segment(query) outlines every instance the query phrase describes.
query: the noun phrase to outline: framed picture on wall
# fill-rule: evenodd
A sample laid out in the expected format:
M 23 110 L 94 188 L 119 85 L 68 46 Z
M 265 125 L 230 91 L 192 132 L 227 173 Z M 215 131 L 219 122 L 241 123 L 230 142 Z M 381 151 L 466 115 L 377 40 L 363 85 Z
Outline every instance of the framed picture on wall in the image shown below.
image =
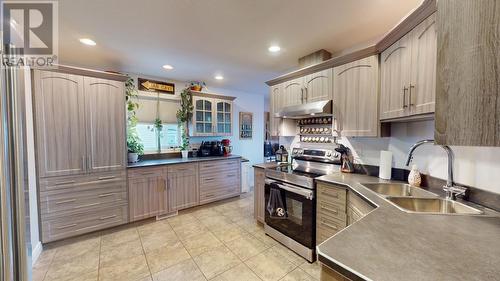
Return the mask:
M 253 129 L 253 113 L 249 112 L 240 112 L 239 115 L 239 125 L 240 139 L 252 139 Z

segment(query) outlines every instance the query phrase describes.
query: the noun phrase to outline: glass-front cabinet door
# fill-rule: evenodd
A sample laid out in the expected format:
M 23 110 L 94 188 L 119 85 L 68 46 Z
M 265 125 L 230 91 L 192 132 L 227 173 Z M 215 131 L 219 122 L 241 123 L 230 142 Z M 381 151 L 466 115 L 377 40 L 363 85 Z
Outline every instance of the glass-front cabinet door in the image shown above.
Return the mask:
M 232 106 L 231 102 L 219 100 L 220 101 L 216 101 L 216 135 L 220 136 L 224 136 L 231 135 L 232 133 Z
M 193 124 L 193 128 L 194 132 L 193 135 L 201 136 L 214 135 L 213 108 L 213 100 L 209 99 L 199 98 L 201 97 L 193 97 L 194 109 Z

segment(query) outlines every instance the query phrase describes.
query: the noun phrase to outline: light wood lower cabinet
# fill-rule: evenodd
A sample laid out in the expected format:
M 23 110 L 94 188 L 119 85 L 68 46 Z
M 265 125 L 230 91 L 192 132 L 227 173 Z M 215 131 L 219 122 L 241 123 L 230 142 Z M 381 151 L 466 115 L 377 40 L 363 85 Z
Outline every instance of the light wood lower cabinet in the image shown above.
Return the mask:
M 261 223 L 265 223 L 265 169 L 261 168 L 254 168 L 254 218 Z
M 128 223 L 128 205 L 126 178 L 126 172 L 106 172 L 106 173 L 48 178 L 40 179 L 39 184 L 39 199 L 42 242 L 46 243 L 118 225 Z
M 168 193 L 169 211 L 176 211 L 195 206 L 199 204 L 198 172 L 198 164 L 180 164 L 167 167 L 167 185 Z
M 131 222 L 165 214 L 231 197 L 241 195 L 241 159 L 225 159 L 195 163 L 177 164 L 153 167 L 133 168 L 129 169 L 128 176 L 129 213 Z
M 199 203 L 204 204 L 239 195 L 241 192 L 241 162 L 240 158 L 235 160 L 224 160 L 203 162 L 199 164 L 199 182 L 200 196 Z
M 316 244 L 320 244 L 346 227 L 360 219 L 374 209 L 374 207 L 368 203 L 353 191 L 347 189 L 346 187 L 332 184 L 318 183 L 317 186 L 317 205 L 316 238 Z
M 134 169 L 129 172 L 128 192 L 129 194 L 129 216 L 131 222 L 143 219 L 160 215 L 168 212 L 168 197 L 166 175 L 163 168 L 154 167 L 152 168 L 140 168 Z

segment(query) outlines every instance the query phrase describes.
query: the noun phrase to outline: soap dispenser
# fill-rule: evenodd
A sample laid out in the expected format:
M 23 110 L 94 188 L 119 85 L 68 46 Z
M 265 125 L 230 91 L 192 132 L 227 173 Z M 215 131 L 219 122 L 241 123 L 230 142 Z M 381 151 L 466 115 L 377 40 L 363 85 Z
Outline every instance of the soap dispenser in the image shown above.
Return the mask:
M 419 187 L 421 184 L 421 175 L 418 169 L 417 165 L 413 165 L 409 174 L 408 178 L 408 182 L 410 185 Z

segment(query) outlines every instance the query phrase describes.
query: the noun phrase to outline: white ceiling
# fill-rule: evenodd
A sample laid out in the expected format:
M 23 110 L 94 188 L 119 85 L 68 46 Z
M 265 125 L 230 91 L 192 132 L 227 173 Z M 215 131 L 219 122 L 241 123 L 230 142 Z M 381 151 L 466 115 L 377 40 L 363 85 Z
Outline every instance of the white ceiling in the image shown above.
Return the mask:
M 122 71 L 183 81 L 202 80 L 213 86 L 249 92 L 268 92 L 264 82 L 297 67 L 298 58 L 322 48 L 334 53 L 353 46 L 376 40 L 388 31 L 410 11 L 418 6 L 420 0 L 227 0 L 59 0 L 60 53 L 60 63 L 98 69 Z M 266 50 L 271 43 L 278 44 L 283 48 L 279 55 L 272 55 Z M 97 41 L 97 47 L 83 46 L 77 39 L 87 37 Z M 224 81 L 217 81 L 213 78 L 216 73 L 224 74 Z M 161 68 L 165 64 L 173 65 L 175 69 L 167 72 Z

